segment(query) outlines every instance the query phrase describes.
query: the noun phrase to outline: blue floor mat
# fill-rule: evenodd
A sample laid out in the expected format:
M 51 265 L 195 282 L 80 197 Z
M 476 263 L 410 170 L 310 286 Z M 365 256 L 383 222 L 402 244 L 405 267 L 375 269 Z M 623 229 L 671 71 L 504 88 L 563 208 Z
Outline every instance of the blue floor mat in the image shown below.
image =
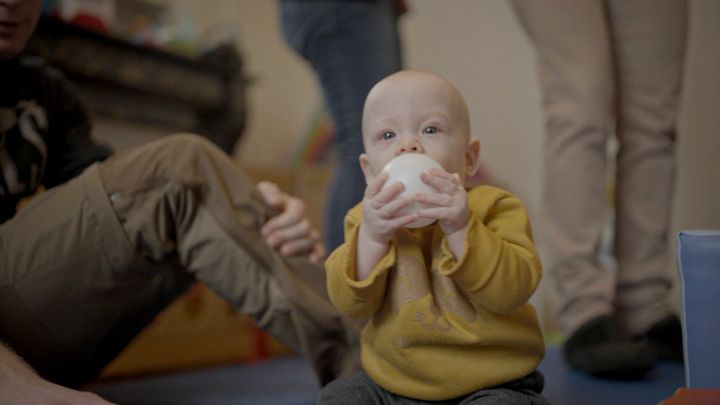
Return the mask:
M 319 389 L 312 368 L 304 358 L 296 356 L 287 356 L 260 362 L 243 364 L 147 377 L 136 379 L 98 384 L 92 385 L 89 389 L 106 399 L 121 405 L 227 405 L 314 405 Z
M 319 389 L 310 365 L 302 357 L 288 356 L 250 364 L 243 364 L 141 378 L 93 385 L 89 389 L 105 398 L 122 405 L 190 404 L 217 405 L 223 404 L 297 405 L 314 404 Z M 567 368 L 559 348 L 549 347 L 540 368 L 545 376 L 546 384 L 543 394 L 552 404 L 561 405 L 653 405 L 671 396 L 676 389 L 684 385 L 684 373 L 681 363 L 660 362 L 643 381 L 623 381 L 601 380 Z
M 567 405 L 656 405 L 662 400 L 671 396 L 677 388 L 684 386 L 684 369 L 682 364 L 678 362 L 662 361 L 641 381 L 627 381 L 598 379 L 586 374 L 568 368 L 562 357 L 562 353 L 559 347 L 549 347 L 544 359 L 539 368 L 545 376 L 545 387 L 543 394 L 552 404 Z

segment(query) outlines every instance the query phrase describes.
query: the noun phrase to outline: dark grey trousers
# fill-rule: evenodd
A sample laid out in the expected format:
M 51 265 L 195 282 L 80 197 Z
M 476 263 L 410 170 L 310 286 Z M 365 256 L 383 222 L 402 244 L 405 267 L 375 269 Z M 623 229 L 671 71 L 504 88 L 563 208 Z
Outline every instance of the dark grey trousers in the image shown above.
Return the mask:
M 387 391 L 372 381 L 363 370 L 351 376 L 338 379 L 327 385 L 322 389 L 318 400 L 318 405 L 343 405 L 347 404 L 366 405 L 401 405 L 422 404 L 445 405 L 455 404 L 460 405 L 480 404 L 487 405 L 549 405 L 549 403 L 541 394 L 544 384 L 544 377 L 538 370 L 523 378 L 500 385 L 481 390 L 459 398 L 441 401 L 426 401 L 400 396 Z

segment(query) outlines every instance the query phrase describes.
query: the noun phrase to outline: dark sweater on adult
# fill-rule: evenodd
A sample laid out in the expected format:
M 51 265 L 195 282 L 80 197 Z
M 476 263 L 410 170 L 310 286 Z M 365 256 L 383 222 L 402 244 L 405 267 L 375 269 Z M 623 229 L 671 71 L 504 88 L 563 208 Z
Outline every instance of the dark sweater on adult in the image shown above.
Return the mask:
M 91 126 L 90 119 L 75 89 L 59 71 L 50 67 L 38 58 L 22 56 L 13 59 L 0 61 L 0 224 L 15 215 L 19 200 L 36 192 L 40 187 L 51 188 L 65 182 L 81 173 L 86 167 L 96 161 L 103 160 L 111 154 L 111 148 L 95 143 L 90 136 Z

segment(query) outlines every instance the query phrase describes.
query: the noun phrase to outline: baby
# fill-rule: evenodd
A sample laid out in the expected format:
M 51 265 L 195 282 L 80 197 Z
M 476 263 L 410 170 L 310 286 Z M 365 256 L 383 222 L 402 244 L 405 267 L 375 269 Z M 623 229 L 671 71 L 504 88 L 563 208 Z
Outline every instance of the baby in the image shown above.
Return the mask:
M 367 184 L 362 203 L 350 210 L 345 220 L 345 243 L 335 250 L 326 262 L 328 290 L 334 305 L 348 316 L 368 319 L 362 333 L 361 345 L 363 372 L 331 383 L 321 390 L 319 404 L 381 403 L 443 401 L 470 403 L 519 403 L 548 404 L 541 394 L 544 379 L 536 369 L 544 354 L 544 343 L 534 308 L 528 302 L 541 278 L 541 265 L 532 237 L 528 216 L 519 198 L 489 185 L 466 190 L 463 182 L 476 171 L 480 150 L 479 140 L 471 137 L 468 109 L 462 95 L 451 83 L 436 75 L 419 71 L 400 71 L 374 85 L 365 102 L 362 125 L 365 152 L 359 159 Z M 389 174 L 382 169 L 396 156 L 409 153 L 425 154 L 438 162 L 443 169 L 434 168 L 422 173 L 420 179 L 437 192 L 403 195 L 403 183 L 385 184 Z M 405 227 L 422 218 L 433 219 L 433 224 L 415 229 Z M 402 208 L 420 202 L 422 209 L 408 213 Z

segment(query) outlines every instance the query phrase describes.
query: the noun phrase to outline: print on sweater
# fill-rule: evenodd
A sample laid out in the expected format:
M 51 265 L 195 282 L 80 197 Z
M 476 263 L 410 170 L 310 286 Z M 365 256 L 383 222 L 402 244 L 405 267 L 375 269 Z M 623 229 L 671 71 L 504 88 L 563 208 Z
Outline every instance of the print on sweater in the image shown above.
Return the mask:
M 440 274 L 438 270 L 431 267 L 431 257 L 424 257 L 419 249 L 407 248 L 413 246 L 417 246 L 418 242 L 413 235 L 405 231 L 400 231 L 396 236 L 396 241 L 398 245 L 398 254 L 396 266 L 392 269 L 389 278 L 388 291 L 392 309 L 395 314 L 399 314 L 402 306 L 431 295 L 428 308 L 416 312 L 412 320 L 425 329 L 446 333 L 452 331 L 453 325 L 444 315 L 450 313 L 462 318 L 464 322 L 471 323 L 477 321 L 477 313 L 453 280 L 446 276 Z M 430 342 L 411 342 L 404 336 L 395 336 L 393 340 L 398 347 L 407 347 L 413 344 Z M 439 255 L 440 246 L 433 247 L 434 255 Z
M 15 107 L 0 109 L 0 196 L 24 196 L 38 187 L 47 163 L 47 147 L 41 134 L 46 132 L 48 128 L 47 118 L 44 109 L 35 101 L 22 100 L 18 102 Z

